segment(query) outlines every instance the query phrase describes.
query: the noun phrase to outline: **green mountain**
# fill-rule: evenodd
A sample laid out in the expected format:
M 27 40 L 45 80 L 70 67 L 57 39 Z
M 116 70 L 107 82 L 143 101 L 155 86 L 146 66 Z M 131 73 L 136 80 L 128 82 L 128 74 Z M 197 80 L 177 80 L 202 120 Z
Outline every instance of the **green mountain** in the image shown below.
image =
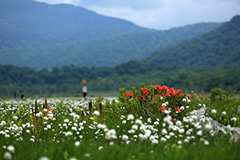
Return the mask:
M 100 15 L 80 7 L 76 7 L 69 5 L 50 5 L 29 0 L 0 0 L 0 64 L 13 64 L 19 66 L 27 66 L 36 69 L 46 68 L 50 69 L 54 66 L 64 66 L 68 65 L 85 66 L 112 66 L 134 59 L 143 59 L 155 52 L 195 36 L 209 31 L 218 27 L 219 23 L 201 23 L 172 29 L 164 31 L 160 31 L 142 28 L 130 22 L 120 19 L 113 18 Z
M 230 64 L 235 63 L 240 63 L 240 16 L 238 15 L 234 17 L 229 21 L 223 24 L 218 28 L 202 35 L 193 38 L 180 43 L 176 45 L 155 53 L 150 56 L 151 57 L 146 58 L 152 62 L 160 64 L 178 65 L 189 66 L 213 66 Z

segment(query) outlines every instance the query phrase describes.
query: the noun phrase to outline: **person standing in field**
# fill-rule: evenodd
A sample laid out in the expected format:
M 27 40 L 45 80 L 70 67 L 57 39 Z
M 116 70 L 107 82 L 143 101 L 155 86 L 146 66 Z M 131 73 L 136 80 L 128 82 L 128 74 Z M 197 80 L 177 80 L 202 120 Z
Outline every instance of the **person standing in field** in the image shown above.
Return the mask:
M 21 98 L 23 101 L 24 95 L 24 94 L 21 90 Z
M 82 82 L 82 87 L 83 97 L 86 98 L 87 94 L 87 83 L 85 79 L 83 79 Z
M 18 98 L 17 97 L 17 90 L 15 90 L 14 93 L 14 99 Z

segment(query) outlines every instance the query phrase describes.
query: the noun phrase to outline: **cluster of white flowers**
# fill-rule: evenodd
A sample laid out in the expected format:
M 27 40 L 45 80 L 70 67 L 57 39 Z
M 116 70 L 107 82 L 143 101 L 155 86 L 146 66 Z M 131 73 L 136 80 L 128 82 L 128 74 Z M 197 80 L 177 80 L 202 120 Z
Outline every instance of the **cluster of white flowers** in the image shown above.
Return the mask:
M 126 116 L 122 115 L 120 117 L 119 124 L 109 126 L 102 121 L 98 124 L 93 118 L 90 122 L 81 120 L 79 111 L 86 111 L 83 113 L 89 114 L 87 110 L 87 103 L 83 101 L 69 101 L 64 103 L 65 108 L 64 112 L 57 113 L 64 118 L 57 126 L 58 134 L 66 139 L 74 139 L 74 147 L 79 147 L 82 143 L 82 139 L 86 136 L 91 136 L 95 139 L 102 139 L 108 142 L 110 146 L 117 144 L 116 141 L 120 141 L 125 144 L 130 144 L 134 141 L 150 141 L 152 145 L 158 145 L 159 143 L 174 142 L 180 149 L 184 143 L 192 143 L 200 138 L 202 143 L 209 146 L 209 135 L 213 136 L 221 132 L 227 134 L 227 131 L 223 128 L 216 128 L 212 123 L 211 119 L 210 119 L 204 115 L 200 116 L 197 115 L 197 111 L 192 111 L 184 117 L 182 121 L 173 119 L 170 115 L 172 111 L 169 109 L 164 111 L 164 117 L 155 119 L 139 117 L 130 114 Z M 13 107 L 6 108 L 12 112 L 11 120 L 3 119 L 0 123 L 1 130 L 0 131 L 0 135 L 6 138 L 16 138 L 17 141 L 21 141 L 25 140 L 22 136 L 22 132 L 29 137 L 26 141 L 33 143 L 39 140 L 34 135 L 34 131 L 35 127 L 32 122 L 24 123 L 16 123 L 22 119 L 21 116 L 16 114 L 18 109 Z M 40 112 L 35 116 L 39 117 L 43 117 L 44 132 L 56 132 L 56 127 L 54 121 L 55 119 L 43 116 L 44 112 Z M 15 152 L 14 146 L 10 145 L 6 149 L 4 156 L 5 159 L 12 159 L 12 157 Z M 25 118 L 30 116 L 33 108 L 28 108 L 24 114 Z M 100 112 L 95 108 L 94 109 L 93 116 L 99 116 Z M 62 142 L 56 138 L 57 134 L 53 134 L 52 140 L 58 142 L 56 143 Z M 190 106 L 181 106 L 180 110 L 187 110 Z M 3 116 L 7 113 L 4 108 L 0 108 Z M 56 109 L 56 105 L 49 103 L 52 109 Z M 216 114 L 218 110 L 212 109 L 210 113 Z M 185 102 L 191 102 L 187 97 L 182 100 Z M 232 116 L 231 121 L 236 122 L 237 118 Z M 166 107 L 170 104 L 166 102 L 161 105 Z M 104 150 L 103 146 L 98 146 L 98 150 Z M 226 116 L 226 111 L 222 111 L 221 115 Z M 84 157 L 90 157 L 90 154 L 86 153 Z M 206 107 L 203 103 L 198 105 L 202 107 Z

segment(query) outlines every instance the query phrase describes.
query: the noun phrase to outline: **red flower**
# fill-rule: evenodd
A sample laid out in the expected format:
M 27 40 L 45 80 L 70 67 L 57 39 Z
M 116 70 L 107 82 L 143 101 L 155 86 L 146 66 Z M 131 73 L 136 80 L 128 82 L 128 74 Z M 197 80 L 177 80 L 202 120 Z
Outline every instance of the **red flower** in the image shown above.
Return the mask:
M 181 109 L 178 107 L 175 109 L 180 113 L 181 113 Z
M 174 88 L 171 88 L 167 90 L 167 94 L 171 96 L 174 95 L 175 95 L 176 91 Z
M 134 96 L 133 92 L 127 92 L 126 95 L 126 99 L 130 98 L 129 97 L 129 96 L 134 97 Z
M 192 95 L 187 95 L 190 100 L 191 96 Z
M 149 95 L 148 88 L 141 88 L 141 92 L 144 94 L 146 95 L 144 96 L 148 96 Z
M 153 88 L 156 90 L 157 89 L 161 90 L 163 88 L 159 85 L 157 85 Z
M 183 93 L 183 91 L 178 89 L 178 90 L 174 92 L 175 97 L 177 98 L 178 95 L 182 95 Z
M 159 109 L 163 112 L 168 108 L 165 107 L 160 107 Z
M 157 94 L 160 96 L 162 92 L 163 91 L 159 91 Z
M 170 87 L 164 85 L 164 87 L 163 85 L 161 90 L 166 90 Z
M 142 100 L 146 100 L 145 96 L 141 96 L 141 98 Z
M 47 110 L 46 114 L 53 114 L 53 111 L 51 110 Z

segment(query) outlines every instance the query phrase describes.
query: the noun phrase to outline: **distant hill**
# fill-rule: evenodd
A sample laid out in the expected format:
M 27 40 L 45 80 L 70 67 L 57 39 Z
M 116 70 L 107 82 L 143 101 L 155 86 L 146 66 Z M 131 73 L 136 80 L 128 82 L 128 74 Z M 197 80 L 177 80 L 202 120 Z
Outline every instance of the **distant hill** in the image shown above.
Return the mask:
M 65 42 L 107 37 L 109 36 L 130 33 L 138 32 L 147 30 L 148 29 L 141 28 L 134 24 L 128 21 L 120 19 L 103 16 L 96 13 L 80 7 L 75 7 L 71 5 L 62 4 L 56 5 L 50 5 L 43 3 L 36 2 L 32 0 L 0 0 L 0 23 L 1 35 L 5 33 L 9 35 L 9 41 L 5 42 L 5 45 L 22 45 L 26 46 L 30 44 L 39 45 L 43 43 L 49 44 L 47 43 Z
M 193 38 L 180 43 L 176 45 L 155 53 L 150 56 L 151 57 L 146 58 L 152 62 L 160 64 L 178 65 L 189 66 L 197 66 L 195 67 L 204 66 L 213 66 L 229 64 L 236 63 L 240 63 L 240 16 L 238 15 L 233 17 L 230 21 L 223 24 L 218 28 L 202 35 Z
M 195 36 L 209 31 L 218 27 L 219 23 L 201 23 L 172 29 L 164 31 L 160 31 L 143 28 L 125 20 L 103 16 L 83 8 L 64 4 L 58 5 L 50 5 L 29 0 L 0 0 L 0 64 L 13 64 L 19 66 L 27 66 L 36 69 L 47 68 L 51 69 L 54 66 L 64 66 L 68 65 L 85 66 L 112 66 L 134 59 L 143 59 L 155 52 Z

